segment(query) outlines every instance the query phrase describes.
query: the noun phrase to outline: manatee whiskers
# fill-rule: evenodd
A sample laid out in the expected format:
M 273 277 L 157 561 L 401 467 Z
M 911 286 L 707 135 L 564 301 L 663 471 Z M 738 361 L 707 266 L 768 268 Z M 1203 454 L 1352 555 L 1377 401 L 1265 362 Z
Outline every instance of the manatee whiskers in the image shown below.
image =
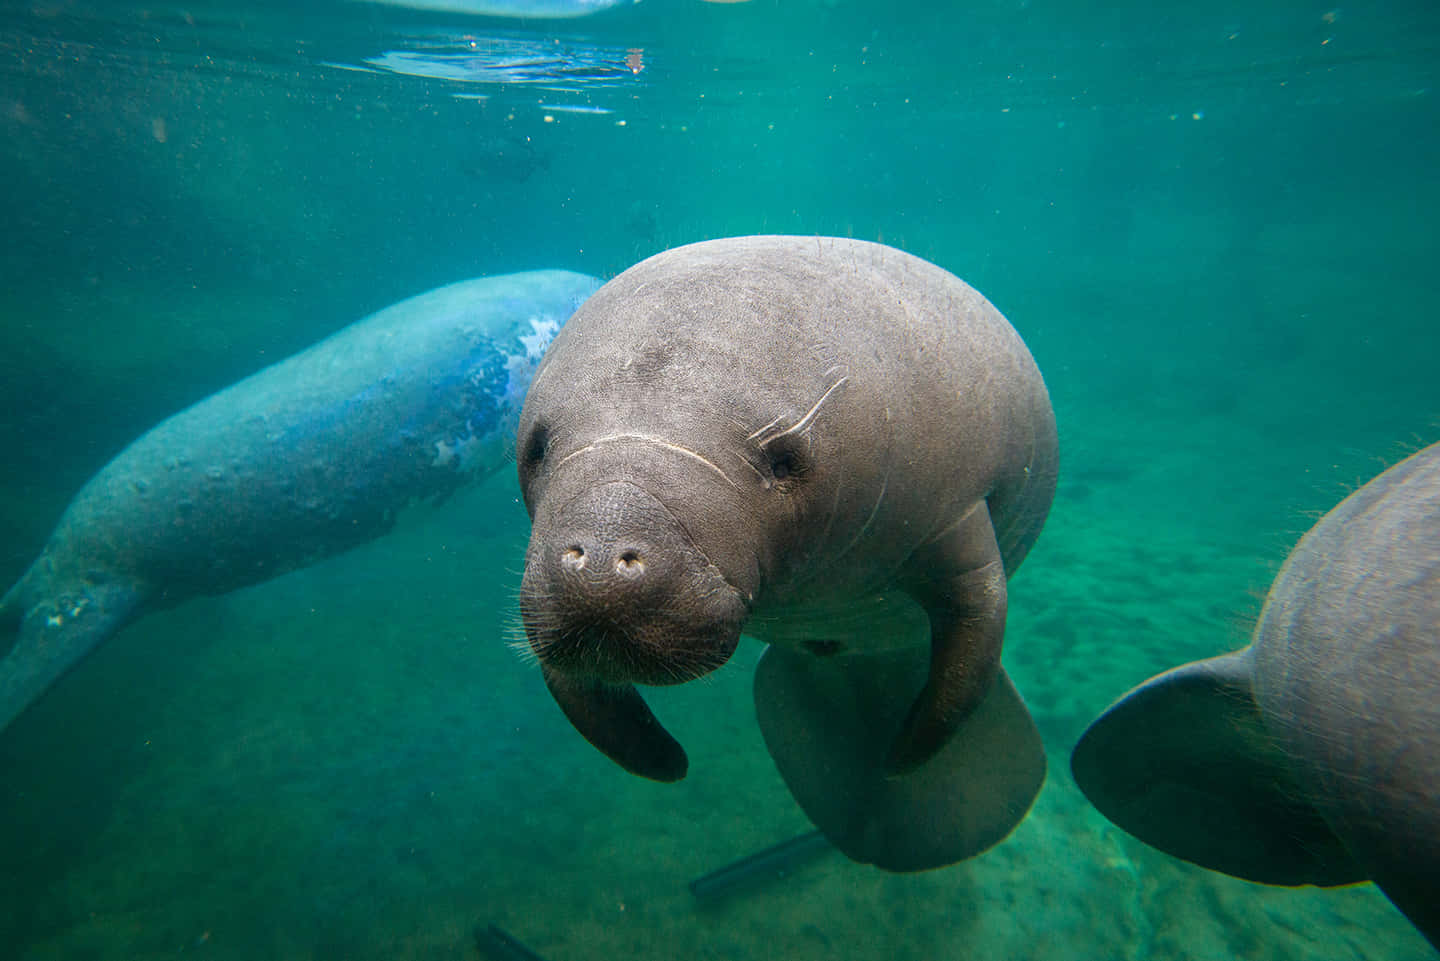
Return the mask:
M 725 662 L 726 658 L 717 655 L 713 657 L 706 652 L 699 653 L 687 652 L 691 655 L 683 660 L 673 660 L 669 662 L 671 680 L 677 684 L 686 683 L 697 680 L 706 679 Z
M 526 662 L 549 664 L 565 672 L 611 680 L 653 684 L 678 684 L 704 676 L 727 662 L 734 644 L 712 643 L 705 636 L 697 637 L 685 627 L 691 608 L 668 601 L 658 606 L 640 623 L 630 624 L 603 613 L 564 611 L 561 596 L 535 593 L 524 599 L 521 623 L 512 626 L 510 645 Z M 719 589 L 708 589 L 705 596 L 722 593 Z
M 535 666 L 541 663 L 539 654 L 532 648 L 527 638 L 522 637 L 518 638 L 510 637 L 505 640 L 505 644 L 517 657 L 522 663 L 528 666 Z
M 523 618 L 517 609 L 513 609 L 507 613 L 502 628 L 504 642 L 519 658 L 524 664 L 531 665 L 539 664 L 539 656 L 532 646 L 527 633 Z
M 584 661 L 597 659 L 609 644 L 613 635 L 618 634 L 624 637 L 625 629 L 612 630 L 612 625 L 600 623 L 598 618 L 558 619 L 558 624 L 537 628 L 532 624 L 528 634 L 529 642 L 538 659 L 542 661 L 553 658 L 563 652 L 564 659 Z

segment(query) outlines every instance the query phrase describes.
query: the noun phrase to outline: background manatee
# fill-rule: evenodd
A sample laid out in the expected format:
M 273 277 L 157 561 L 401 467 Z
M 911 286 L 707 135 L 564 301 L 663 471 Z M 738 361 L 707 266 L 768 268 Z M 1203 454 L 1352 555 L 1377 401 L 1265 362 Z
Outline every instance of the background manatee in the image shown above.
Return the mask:
M 1130 833 L 1170 854 L 1237 877 L 1271 884 L 1332 886 L 1373 879 L 1430 941 L 1440 947 L 1440 446 L 1435 444 L 1384 472 L 1333 509 L 1294 548 L 1271 588 L 1250 646 L 1238 652 L 1177 668 L 1140 685 L 1091 725 L 1073 752 L 1072 769 L 1080 787 L 1103 814 Z
M 128 446 L 84 486 L 67 508 L 39 558 L 0 603 L 0 729 L 97 645 L 144 612 L 252 584 L 366 542 L 389 530 L 399 510 L 415 500 L 440 498 L 508 462 L 521 399 L 543 351 L 568 316 L 600 283 L 590 276 L 563 271 L 536 271 L 462 281 L 395 304 L 169 418 Z

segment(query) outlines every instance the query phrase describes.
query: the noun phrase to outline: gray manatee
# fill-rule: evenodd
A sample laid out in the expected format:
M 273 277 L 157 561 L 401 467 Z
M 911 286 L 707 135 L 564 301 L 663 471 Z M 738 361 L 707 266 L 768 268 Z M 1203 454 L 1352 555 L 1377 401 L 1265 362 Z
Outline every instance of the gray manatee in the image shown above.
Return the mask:
M 1043 380 L 1017 332 L 982 295 L 934 264 L 880 244 L 829 238 L 760 236 L 704 242 L 655 255 L 612 279 L 579 310 L 548 350 L 527 396 L 517 438 L 518 472 L 533 526 L 520 598 L 527 636 L 552 695 L 579 732 L 633 773 L 665 781 L 682 778 L 689 762 L 633 686 L 684 683 L 726 662 L 744 631 L 768 643 L 755 679 L 755 701 L 765 741 L 787 785 L 809 817 L 847 856 L 895 871 L 926 869 L 970 857 L 1002 839 L 1024 816 L 1044 779 L 1045 761 L 1036 727 L 1000 665 L 1008 580 L 1040 533 L 1057 481 L 1057 431 Z
M 97 645 L 147 611 L 255 583 L 367 542 L 388 530 L 401 508 L 418 499 L 436 499 L 509 462 L 521 399 L 544 349 L 574 309 L 600 285 L 594 277 L 563 271 L 536 271 L 462 281 L 395 304 L 171 417 L 128 446 L 89 481 L 70 503 L 38 559 L 0 601 L 0 730 Z
M 1078 785 L 1104 815 L 1134 836 L 1172 855 L 1229 875 L 1269 884 L 1334 886 L 1372 879 L 1432 943 L 1440 947 L 1440 445 L 1430 446 L 1386 471 L 1344 500 L 1304 536 L 1285 562 L 1270 591 L 1249 648 L 1180 667 L 1146 682 L 1119 701 L 1092 725 L 1074 749 L 1071 766 Z

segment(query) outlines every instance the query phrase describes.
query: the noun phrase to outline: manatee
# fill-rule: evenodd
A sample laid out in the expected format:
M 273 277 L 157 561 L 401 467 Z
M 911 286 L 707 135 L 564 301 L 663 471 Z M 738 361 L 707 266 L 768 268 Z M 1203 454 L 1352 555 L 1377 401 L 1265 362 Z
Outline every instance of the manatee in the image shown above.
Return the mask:
M 1023 818 L 1043 782 L 1045 762 L 1037 729 L 1000 663 L 1008 580 L 1036 539 L 1053 498 L 1058 460 L 1055 422 L 1042 377 L 1017 332 L 981 294 L 934 264 L 881 244 L 816 237 L 756 236 L 710 241 L 662 252 L 610 280 L 577 312 L 549 349 L 527 394 L 517 437 L 518 473 L 533 525 L 519 599 L 529 646 L 561 711 L 596 748 L 633 773 L 663 781 L 679 780 L 689 767 L 684 751 L 655 718 L 634 685 L 674 685 L 706 674 L 730 658 L 742 631 L 766 643 L 753 692 L 764 740 L 787 786 L 816 826 L 850 858 L 899 872 L 937 867 L 974 855 L 1000 840 Z
M 1105 712 L 1085 733 L 1072 754 L 1072 771 L 1083 793 L 1116 825 L 1163 852 L 1236 877 L 1273 885 L 1338 886 L 1372 879 L 1431 942 L 1440 948 L 1440 444 L 1418 452 L 1351 494 L 1304 535 L 1285 561 L 1267 596 L 1250 645 L 1240 651 L 1185 665 L 1146 681 Z
M 509 463 L 520 403 L 543 350 L 573 310 L 600 285 L 596 278 L 565 271 L 537 271 L 463 281 L 393 305 L 163 421 L 126 448 L 92 477 L 70 503 L 39 557 L 0 603 L 0 730 L 96 646 L 142 614 L 204 594 L 218 594 L 258 582 L 370 541 L 390 529 L 398 512 L 413 501 L 442 499 L 466 483 Z

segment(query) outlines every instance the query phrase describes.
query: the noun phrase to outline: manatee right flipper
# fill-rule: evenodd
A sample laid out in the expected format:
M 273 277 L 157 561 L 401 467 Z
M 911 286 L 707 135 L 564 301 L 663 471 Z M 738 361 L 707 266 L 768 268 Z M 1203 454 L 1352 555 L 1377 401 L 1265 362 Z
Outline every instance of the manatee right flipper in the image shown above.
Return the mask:
M 9 648 L 0 647 L 0 725 L 0 731 L 70 669 L 127 623 L 140 604 L 140 591 L 119 581 L 80 584 L 65 590 L 58 589 L 41 571 L 47 560 L 43 557 L 0 601 L 0 645 L 11 635 Z
M 850 655 L 822 658 L 771 644 L 762 657 L 753 682 L 757 713 L 765 742 L 785 782 L 812 822 L 848 857 L 892 871 L 916 871 L 944 866 L 978 854 L 1002 840 L 1024 817 L 1044 781 L 1045 759 L 1038 730 L 1003 669 L 985 698 L 934 756 L 902 777 L 886 776 L 892 739 L 910 712 L 914 693 L 926 684 L 930 660 L 921 648 L 876 655 Z
M 1240 652 L 1182 666 L 1144 683 L 1117 702 L 1089 727 L 1073 751 L 1071 766 L 1077 785 L 1102 814 L 1129 833 L 1172 856 L 1236 877 L 1267 884 L 1337 886 L 1368 879 L 1302 791 L 1285 756 L 1266 729 L 1252 693 L 1250 651 Z

